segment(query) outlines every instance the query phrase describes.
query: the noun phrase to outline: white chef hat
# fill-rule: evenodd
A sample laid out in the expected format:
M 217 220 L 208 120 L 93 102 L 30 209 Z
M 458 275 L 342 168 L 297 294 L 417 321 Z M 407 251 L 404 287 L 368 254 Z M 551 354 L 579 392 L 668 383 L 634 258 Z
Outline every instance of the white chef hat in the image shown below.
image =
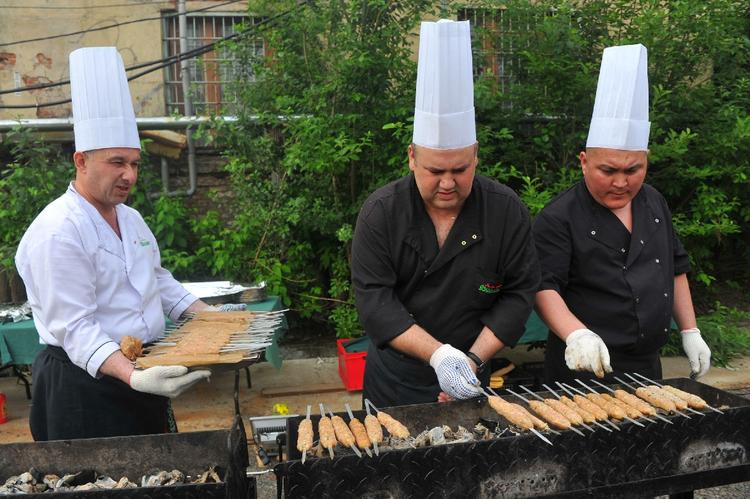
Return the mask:
M 642 44 L 609 47 L 604 50 L 601 65 L 592 117 L 586 148 L 606 148 L 637 151 L 647 151 L 650 128 L 649 115 L 649 97 L 647 67 L 647 49 Z
M 74 122 L 74 130 L 76 150 L 85 151 L 106 148 L 140 148 L 140 144 L 134 112 L 122 58 L 115 47 L 88 47 L 75 50 L 69 55 L 71 93 Z
M 438 149 L 455 149 L 473 145 L 476 141 L 470 26 L 468 21 L 459 21 L 441 20 L 437 22 L 421 22 L 413 138 L 413 144 Z

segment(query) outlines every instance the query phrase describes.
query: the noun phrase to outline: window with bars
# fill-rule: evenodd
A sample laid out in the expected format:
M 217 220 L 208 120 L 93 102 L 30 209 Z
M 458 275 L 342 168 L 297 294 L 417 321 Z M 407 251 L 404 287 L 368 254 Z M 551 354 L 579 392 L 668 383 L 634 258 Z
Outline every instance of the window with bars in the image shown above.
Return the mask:
M 194 113 L 198 115 L 221 111 L 231 107 L 230 96 L 226 85 L 237 80 L 241 69 L 233 55 L 227 48 L 219 46 L 202 55 L 189 60 L 190 97 Z M 245 15 L 187 15 L 187 49 L 192 50 L 222 39 L 239 31 L 242 24 L 251 24 L 257 21 L 254 17 Z M 165 83 L 167 114 L 185 114 L 185 98 L 183 90 L 179 64 L 173 64 L 165 68 Z M 180 53 L 179 16 L 172 16 L 163 19 L 164 47 L 165 56 L 169 57 Z M 258 37 L 249 44 L 256 56 L 263 56 L 265 52 L 264 41 Z
M 472 28 L 474 67 L 475 77 L 490 72 L 496 77 L 501 92 L 506 93 L 514 83 L 519 83 L 522 77 L 522 68 L 520 52 L 527 48 L 528 40 L 527 34 L 532 31 L 538 20 L 538 13 L 527 11 L 513 11 L 503 8 L 463 8 L 458 10 L 457 16 L 458 20 L 468 20 Z

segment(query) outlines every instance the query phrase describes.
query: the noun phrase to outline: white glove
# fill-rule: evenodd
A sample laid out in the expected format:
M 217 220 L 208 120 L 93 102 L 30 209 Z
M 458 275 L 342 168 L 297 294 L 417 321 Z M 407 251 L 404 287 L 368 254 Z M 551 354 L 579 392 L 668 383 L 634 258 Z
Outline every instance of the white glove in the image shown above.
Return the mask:
M 156 366 L 143 370 L 134 370 L 131 375 L 130 380 L 130 385 L 134 390 L 146 393 L 172 398 L 176 397 L 184 391 L 200 381 L 209 378 L 211 374 L 209 370 L 199 370 L 188 373 L 188 368 L 184 366 Z
M 579 329 L 572 332 L 566 339 L 565 361 L 569 369 L 577 371 L 588 371 L 593 372 L 598 378 L 603 378 L 605 373 L 611 373 L 612 369 L 610 365 L 610 356 L 607 347 L 600 337 L 592 331 L 587 329 Z
M 447 394 L 455 399 L 468 399 L 482 394 L 479 381 L 473 372 L 470 366 L 470 360 L 464 353 L 448 344 L 444 344 L 431 355 L 430 364 L 436 372 L 441 389 Z
M 229 303 L 225 304 L 223 304 L 219 306 L 218 305 L 218 310 L 223 312 L 238 311 L 245 311 L 247 307 L 246 304 L 242 303 L 235 304 Z
M 708 372 L 710 365 L 711 352 L 708 346 L 702 337 L 698 328 L 693 328 L 681 331 L 682 343 L 683 348 L 689 360 L 691 368 L 691 377 L 702 377 Z

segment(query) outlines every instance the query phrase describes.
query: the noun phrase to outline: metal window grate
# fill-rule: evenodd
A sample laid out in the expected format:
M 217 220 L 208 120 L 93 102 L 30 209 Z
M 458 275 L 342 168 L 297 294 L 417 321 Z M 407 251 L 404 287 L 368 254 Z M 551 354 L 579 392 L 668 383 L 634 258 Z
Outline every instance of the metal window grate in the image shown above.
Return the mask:
M 189 61 L 189 72 L 191 85 L 190 96 L 193 106 L 194 113 L 199 115 L 218 112 L 232 105 L 230 94 L 226 91 L 226 85 L 237 80 L 241 67 L 228 49 L 224 47 L 220 47 Z M 201 47 L 235 33 L 243 23 L 256 23 L 256 18 L 244 15 L 187 15 L 187 38 L 188 50 Z M 185 106 L 179 64 L 172 64 L 165 69 L 165 82 L 167 114 L 184 114 Z M 163 20 L 164 52 L 167 57 L 180 53 L 179 17 L 173 16 Z M 258 38 L 249 43 L 256 56 L 263 56 L 265 52 L 264 41 Z
M 499 86 L 499 90 L 503 93 L 508 92 L 513 84 L 518 83 L 522 77 L 522 68 L 520 52 L 528 46 L 527 34 L 534 29 L 535 25 L 539 22 L 538 15 L 529 11 L 513 11 L 503 8 L 463 8 L 458 10 L 457 15 L 458 20 L 468 20 L 472 28 L 474 67 L 475 78 L 489 72 L 496 76 Z

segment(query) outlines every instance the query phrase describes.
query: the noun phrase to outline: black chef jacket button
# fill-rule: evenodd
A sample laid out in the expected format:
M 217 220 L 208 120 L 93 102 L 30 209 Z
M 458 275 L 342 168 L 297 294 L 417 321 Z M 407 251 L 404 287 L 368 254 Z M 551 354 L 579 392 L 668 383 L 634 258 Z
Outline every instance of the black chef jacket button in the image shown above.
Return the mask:
M 473 234 L 472 237 L 472 239 L 476 240 L 477 239 L 477 235 L 475 234 Z
M 591 235 L 596 235 L 596 231 L 594 230 L 592 230 L 591 233 Z
M 664 297 L 668 297 L 668 293 L 664 293 Z
M 661 221 L 657 218 L 655 218 L 655 222 L 658 223 Z
M 627 270 L 627 266 L 625 265 L 623 265 L 622 269 L 625 270 Z
M 657 264 L 660 263 L 660 259 L 656 258 L 658 259 L 655 259 L 655 261 Z
M 625 248 L 621 248 L 621 252 L 624 253 L 626 252 L 626 249 Z
M 426 269 L 424 272 L 425 276 L 428 272 Z
M 465 246 L 467 243 L 465 240 L 462 240 L 461 243 L 461 245 Z
M 668 332 L 668 328 L 664 328 L 664 332 Z
M 637 296 L 635 299 L 635 303 L 637 304 L 641 301 L 640 300 Z

